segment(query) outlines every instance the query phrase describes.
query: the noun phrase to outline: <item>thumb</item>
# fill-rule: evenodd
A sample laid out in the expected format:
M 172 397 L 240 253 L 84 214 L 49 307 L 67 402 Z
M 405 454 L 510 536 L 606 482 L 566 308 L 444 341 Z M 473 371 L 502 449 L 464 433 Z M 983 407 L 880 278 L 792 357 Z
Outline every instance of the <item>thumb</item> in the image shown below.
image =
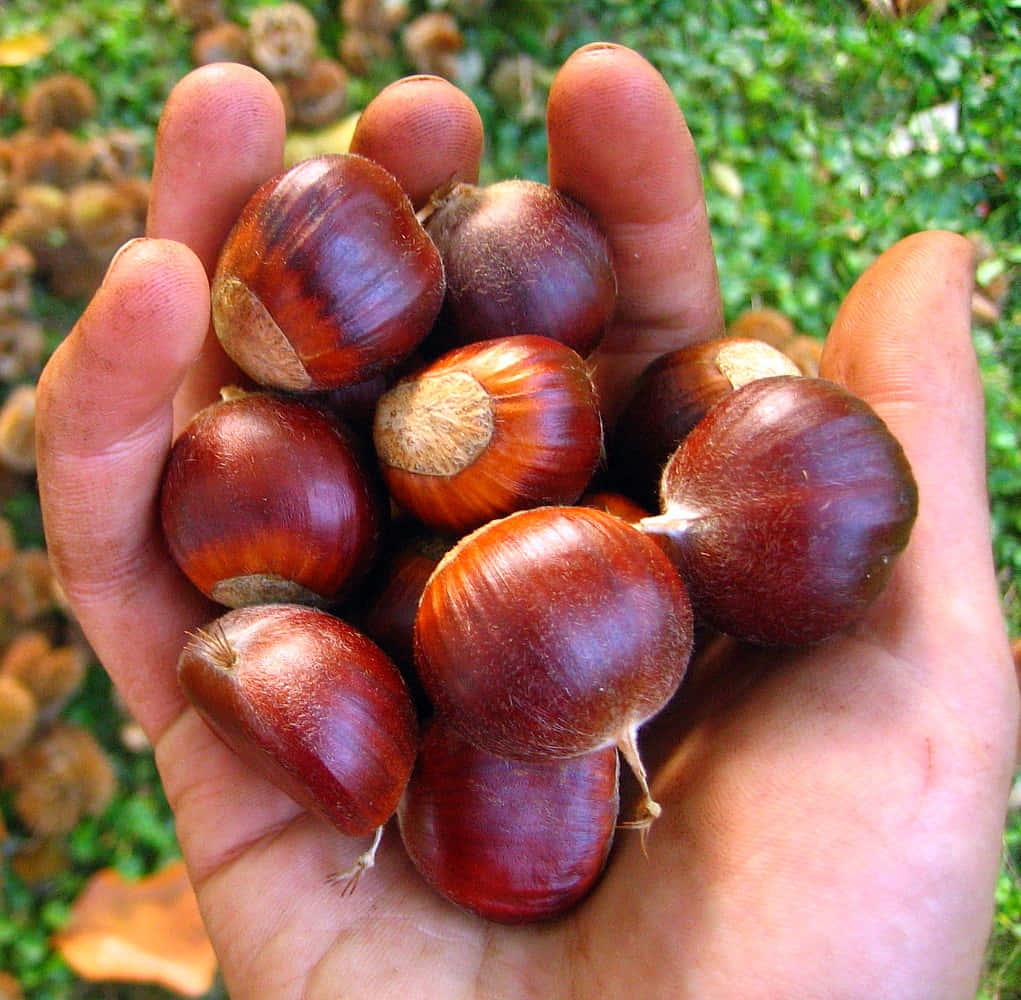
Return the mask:
M 209 290 L 202 264 L 188 248 L 177 242 L 139 239 L 126 244 L 113 261 L 101 288 L 45 368 L 39 380 L 37 411 L 38 483 L 48 549 L 55 571 L 78 621 L 140 722 L 152 733 L 173 718 L 182 706 L 172 672 L 184 631 L 208 616 L 203 603 L 166 555 L 159 526 L 157 499 L 162 468 L 172 440 L 172 399 L 203 343 L 209 320 Z
M 947 232 L 917 232 L 893 245 L 857 280 L 836 316 L 823 353 L 821 372 L 866 399 L 887 423 L 906 451 L 919 487 L 919 513 L 908 548 L 899 559 L 885 596 L 870 621 L 879 636 L 908 659 L 919 658 L 937 666 L 925 682 L 944 692 L 966 726 L 972 723 L 993 740 L 1011 744 L 1017 697 L 993 563 L 986 483 L 984 391 L 970 334 L 970 304 L 974 265 L 972 245 L 963 237 Z M 966 667 L 969 683 L 961 682 Z

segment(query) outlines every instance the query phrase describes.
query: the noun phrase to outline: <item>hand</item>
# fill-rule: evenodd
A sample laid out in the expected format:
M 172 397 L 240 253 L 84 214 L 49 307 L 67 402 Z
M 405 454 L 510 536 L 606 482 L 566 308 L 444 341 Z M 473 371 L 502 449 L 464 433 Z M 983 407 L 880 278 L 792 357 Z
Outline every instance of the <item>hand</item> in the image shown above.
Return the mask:
M 614 998 L 962 998 L 973 995 L 989 926 L 1006 798 L 1014 762 L 1018 700 L 991 561 L 985 485 L 982 389 L 969 338 L 970 249 L 951 233 L 920 233 L 893 246 L 857 282 L 836 317 L 824 351 L 823 373 L 868 399 L 903 443 L 920 486 L 920 518 L 886 592 L 861 626 L 812 650 L 785 655 L 721 645 L 692 669 L 686 699 L 650 726 L 646 741 L 662 814 L 643 854 L 639 836 L 623 831 L 603 882 L 574 913 L 549 925 L 509 929 L 486 924 L 452 907 L 424 887 L 389 829 L 375 867 L 349 896 L 329 876 L 348 867 L 367 845 L 340 836 L 300 810 L 222 747 L 182 699 L 173 672 L 185 632 L 218 613 L 173 568 L 160 537 L 154 499 L 176 421 L 212 396 L 230 372 L 208 336 L 208 277 L 218 246 L 249 192 L 281 166 L 283 119 L 273 88 L 250 69 L 216 66 L 195 71 L 175 88 L 159 130 L 148 240 L 129 244 L 43 374 L 39 388 L 39 482 L 50 554 L 79 621 L 152 743 L 205 919 L 233 1000 L 333 997 Z M 599 44 L 576 52 L 556 77 L 549 104 L 550 181 L 587 205 L 611 237 L 620 283 L 619 321 L 601 352 L 600 386 L 611 409 L 649 357 L 722 329 L 722 310 L 694 147 L 667 86 L 645 61 L 629 50 Z M 476 109 L 448 83 L 420 77 L 392 85 L 365 110 L 353 147 L 382 161 L 418 200 L 448 178 L 475 179 L 482 137 Z

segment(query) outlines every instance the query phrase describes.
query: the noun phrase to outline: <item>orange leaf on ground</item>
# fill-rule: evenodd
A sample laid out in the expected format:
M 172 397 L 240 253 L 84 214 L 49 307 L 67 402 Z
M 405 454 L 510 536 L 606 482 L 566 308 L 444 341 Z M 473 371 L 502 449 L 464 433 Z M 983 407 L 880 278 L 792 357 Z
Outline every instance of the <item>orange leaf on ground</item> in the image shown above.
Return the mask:
M 54 946 L 78 975 L 90 981 L 119 981 L 156 983 L 184 996 L 199 997 L 211 989 L 216 973 L 216 959 L 202 923 L 195 896 L 182 862 L 177 861 L 143 880 L 127 880 L 112 868 L 94 874 L 74 903 L 69 924 L 54 937 Z

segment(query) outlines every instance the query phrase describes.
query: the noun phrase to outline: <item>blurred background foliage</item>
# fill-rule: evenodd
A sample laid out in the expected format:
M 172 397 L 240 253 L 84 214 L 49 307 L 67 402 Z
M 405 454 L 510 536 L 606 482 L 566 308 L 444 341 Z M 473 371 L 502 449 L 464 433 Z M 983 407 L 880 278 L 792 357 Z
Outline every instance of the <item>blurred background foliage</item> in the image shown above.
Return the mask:
M 884 249 L 909 232 L 939 226 L 972 236 L 980 255 L 973 332 L 987 391 L 989 475 L 995 554 L 1010 633 L 1021 636 L 1021 607 L 1015 582 L 1021 559 L 1021 288 L 1016 276 L 1021 262 L 1021 0 L 961 0 L 905 17 L 880 17 L 874 5 L 851 0 L 720 0 L 710 5 L 671 0 L 523 0 L 490 4 L 482 0 L 411 0 L 406 17 L 444 12 L 456 21 L 457 43 L 434 39 L 432 50 L 409 51 L 394 28 L 393 43 L 347 75 L 344 114 L 356 113 L 382 86 L 431 58 L 476 100 L 488 130 L 483 181 L 513 176 L 545 177 L 544 99 L 555 69 L 579 44 L 609 39 L 637 48 L 661 71 L 678 99 L 699 149 L 728 320 L 752 305 L 780 310 L 804 334 L 822 338 L 851 282 Z M 51 945 L 88 877 L 103 866 L 141 877 L 177 857 L 173 828 L 150 755 L 124 718 L 102 670 L 93 667 L 62 710 L 62 718 L 92 731 L 111 759 L 117 785 L 101 815 L 84 816 L 63 839 L 64 862 L 41 879 L 25 878 L 8 863 L 19 832 L 11 821 L 10 792 L 0 791 L 0 804 L 12 830 L 5 846 L 3 902 L 0 908 L 0 970 L 17 980 L 25 996 L 40 998 L 166 996 L 160 988 L 85 983 Z M 157 120 L 169 90 L 194 64 L 195 27 L 181 11 L 202 4 L 93 0 L 0 0 L 0 136 L 10 138 L 23 127 L 20 101 L 33 85 L 56 72 L 77 74 L 91 85 L 98 103 L 83 132 L 117 129 L 135 138 L 143 174 L 148 170 Z M 1021 821 L 1010 813 L 983 999 L 1021 997 Z M 0 400 L 33 375 L 79 314 L 85 297 L 59 294 L 36 280 L 31 305 L 46 337 L 36 368 L 0 387 Z M 1 496 L 19 550 L 44 544 L 31 477 L 22 473 Z M 335 58 L 352 30 L 337 3 L 309 0 L 322 54 Z M 263 2 L 223 0 L 222 17 L 245 26 Z M 73 641 L 73 628 L 64 624 L 59 641 Z

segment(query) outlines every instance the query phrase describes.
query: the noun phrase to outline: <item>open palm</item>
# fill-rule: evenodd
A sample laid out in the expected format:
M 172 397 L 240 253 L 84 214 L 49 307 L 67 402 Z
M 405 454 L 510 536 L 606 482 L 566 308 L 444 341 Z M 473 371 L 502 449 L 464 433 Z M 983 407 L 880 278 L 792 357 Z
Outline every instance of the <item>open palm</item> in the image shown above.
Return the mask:
M 810 651 L 781 654 L 719 642 L 693 667 L 678 700 L 647 727 L 646 750 L 663 812 L 646 843 L 622 830 L 603 882 L 573 914 L 548 924 L 514 928 L 492 925 L 461 912 L 425 888 L 389 829 L 375 866 L 350 895 L 330 876 L 347 868 L 368 844 L 343 838 L 250 772 L 212 736 L 177 690 L 174 667 L 185 633 L 217 613 L 171 565 L 159 533 L 155 497 L 174 429 L 232 375 L 208 332 L 208 276 L 226 231 L 251 191 L 281 166 L 284 119 L 274 90 L 258 73 L 237 65 L 199 69 L 176 87 L 160 124 L 148 239 L 127 245 L 85 314 L 49 363 L 39 386 L 39 481 L 50 553 L 76 615 L 132 710 L 150 735 L 209 932 L 233 1000 L 249 998 L 642 998 L 963 998 L 973 993 L 988 929 L 1003 813 L 1014 760 L 1017 696 L 991 562 L 985 492 L 982 395 L 968 330 L 972 262 L 967 241 L 947 233 L 917 234 L 894 246 L 859 280 L 833 322 L 822 372 L 868 399 L 903 442 L 920 485 L 920 513 L 913 537 L 878 605 L 859 627 Z M 599 44 L 580 50 L 560 69 L 549 105 L 550 180 L 591 209 L 611 238 L 620 285 L 618 322 L 600 353 L 599 384 L 611 415 L 633 377 L 654 354 L 722 330 L 722 311 L 695 150 L 667 86 L 646 61 L 630 50 Z M 418 203 L 445 180 L 476 178 L 483 139 L 478 114 L 464 95 L 442 80 L 418 77 L 392 85 L 365 110 L 354 147 L 388 166 Z

